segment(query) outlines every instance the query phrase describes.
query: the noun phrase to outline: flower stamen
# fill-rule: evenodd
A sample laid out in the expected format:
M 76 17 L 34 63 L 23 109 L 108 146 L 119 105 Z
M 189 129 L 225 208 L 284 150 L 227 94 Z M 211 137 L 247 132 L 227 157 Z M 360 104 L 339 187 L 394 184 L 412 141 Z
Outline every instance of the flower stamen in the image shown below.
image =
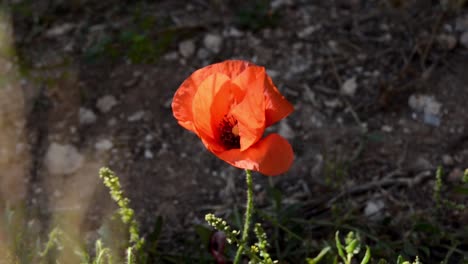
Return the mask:
M 239 129 L 237 123 L 238 123 L 236 119 L 235 119 L 231 116 L 225 115 L 219 126 L 220 136 L 220 140 L 223 144 L 228 150 L 231 149 L 240 148 L 240 144 Z

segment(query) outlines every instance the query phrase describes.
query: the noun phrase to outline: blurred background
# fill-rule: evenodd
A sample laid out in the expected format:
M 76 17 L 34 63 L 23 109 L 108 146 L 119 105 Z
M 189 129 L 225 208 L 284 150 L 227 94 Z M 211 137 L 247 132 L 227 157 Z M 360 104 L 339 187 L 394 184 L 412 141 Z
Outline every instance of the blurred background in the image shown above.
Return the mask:
M 0 221 L 0 245 L 7 249 L 14 229 L 27 229 L 43 240 L 54 226 L 59 225 L 88 243 L 103 233 L 103 225 L 116 208 L 98 176 L 99 167 L 108 166 L 117 173 L 144 235 L 158 229 L 158 251 L 173 257 L 174 263 L 211 262 L 207 242 L 210 230 L 204 222 L 204 214 L 211 212 L 231 220 L 234 226 L 239 225 L 245 197 L 244 173 L 218 160 L 206 150 L 196 136 L 179 127 L 171 112 L 172 96 L 182 81 L 198 68 L 228 59 L 244 59 L 265 67 L 280 91 L 295 107 L 295 112 L 267 132 L 278 132 L 292 143 L 296 157 L 292 169 L 284 175 L 272 178 L 254 174 L 256 202 L 274 245 L 274 256 L 285 263 L 298 263 L 315 252 L 340 229 L 361 231 L 377 249 L 376 256 L 419 256 L 427 263 L 438 263 L 445 259 L 457 264 L 467 260 L 468 214 L 465 208 L 468 192 L 462 178 L 468 161 L 468 6 L 464 0 L 337 0 L 327 1 L 281 0 L 226 1 L 214 0 L 172 1 L 12 0 L 1 2 L 0 16 L 0 207 L 6 217 Z M 443 167 L 441 184 L 437 185 L 436 168 Z M 11 212 L 15 212 L 15 228 L 11 227 Z

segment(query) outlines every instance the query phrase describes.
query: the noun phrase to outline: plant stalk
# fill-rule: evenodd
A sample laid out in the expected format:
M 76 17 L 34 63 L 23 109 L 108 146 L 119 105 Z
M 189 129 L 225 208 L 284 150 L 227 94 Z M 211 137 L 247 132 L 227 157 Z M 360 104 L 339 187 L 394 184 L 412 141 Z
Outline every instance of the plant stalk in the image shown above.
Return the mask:
M 249 231 L 251 224 L 251 219 L 254 207 L 253 202 L 253 184 L 252 175 L 250 170 L 245 170 L 246 174 L 247 192 L 247 196 L 245 216 L 243 229 L 242 233 L 241 242 L 239 246 L 233 263 L 238 264 L 240 260 L 245 246 L 248 246 L 248 239 Z

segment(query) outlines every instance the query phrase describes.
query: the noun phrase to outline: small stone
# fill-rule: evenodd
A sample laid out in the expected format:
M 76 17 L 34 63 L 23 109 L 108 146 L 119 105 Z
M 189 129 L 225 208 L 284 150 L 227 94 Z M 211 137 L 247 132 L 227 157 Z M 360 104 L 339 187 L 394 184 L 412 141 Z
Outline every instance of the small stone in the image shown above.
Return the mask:
M 442 163 L 446 166 L 453 166 L 454 164 L 454 159 L 452 158 L 453 157 L 447 154 L 444 154 L 442 157 Z
M 207 49 L 215 54 L 220 52 L 221 50 L 223 40 L 221 36 L 214 34 L 208 33 L 210 34 L 205 35 L 203 42 L 206 49 Z
M 188 58 L 192 56 L 195 52 L 195 48 L 196 48 L 194 43 L 193 40 L 186 40 L 179 43 L 178 48 L 180 53 L 183 57 Z
M 441 121 L 440 120 L 441 103 L 436 100 L 434 97 L 435 96 L 418 94 L 414 94 L 409 97 L 408 104 L 414 111 L 418 112 L 423 114 L 423 122 L 430 125 L 439 126 Z
M 154 156 L 152 152 L 150 151 L 152 150 L 146 149 L 144 153 L 144 157 L 147 159 L 152 159 Z
M 75 147 L 71 145 L 64 145 L 57 143 L 53 142 L 49 147 L 46 153 L 45 158 L 45 162 L 46 166 L 51 174 L 70 174 L 76 172 L 83 165 L 84 159 L 83 155 L 81 155 Z
M 107 125 L 111 127 L 116 125 L 117 124 L 117 120 L 116 118 L 112 118 L 108 120 Z
M 56 198 L 60 198 L 62 196 L 62 192 L 58 191 L 60 190 L 56 190 L 53 192 L 53 196 Z
M 238 29 L 234 27 L 230 27 L 230 28 L 224 31 L 223 34 L 224 36 L 236 38 L 242 37 L 244 34 L 243 32 Z
M 442 48 L 446 50 L 450 50 L 454 49 L 457 43 L 457 40 L 455 36 L 446 34 L 442 34 L 437 37 L 437 41 L 439 45 Z
M 203 48 L 200 48 L 197 52 L 197 57 L 202 60 L 207 59 L 209 56 L 210 55 L 207 49 Z
M 169 52 L 164 55 L 163 58 L 164 60 L 169 61 L 174 61 L 178 59 L 178 53 L 174 51 L 173 52 Z
M 295 136 L 294 130 L 289 126 L 286 120 L 282 120 L 279 125 L 280 125 L 278 132 L 278 134 L 279 134 L 285 138 L 290 140 L 294 138 Z
M 451 182 L 456 183 L 460 183 L 462 180 L 464 173 L 462 169 L 458 168 L 454 168 L 449 174 L 448 177 L 448 181 Z
M 409 166 L 410 169 L 416 171 L 421 171 L 432 170 L 433 168 L 433 166 L 430 161 L 426 159 L 423 157 L 417 157 Z
M 79 120 L 80 124 L 84 125 L 91 124 L 95 122 L 97 118 L 95 114 L 92 110 L 82 107 L 80 107 L 79 112 Z
M 99 151 L 107 151 L 111 149 L 112 149 L 113 145 L 112 141 L 108 139 L 102 139 L 95 143 L 95 149 Z
M 102 97 L 97 101 L 96 106 L 102 113 L 106 113 L 108 112 L 118 103 L 114 96 L 110 95 L 107 95 Z
M 272 2 L 271 0 L 270 7 L 274 10 L 276 10 L 282 7 L 287 6 L 293 5 L 295 3 L 291 0 L 273 0 Z
M 342 101 L 337 98 L 333 98 L 335 99 L 327 100 L 326 100 L 323 102 L 326 107 L 331 108 L 338 108 L 343 106 Z
M 429 125 L 436 126 L 434 127 L 440 126 L 441 121 L 440 117 L 429 113 L 424 113 L 423 120 L 423 122 Z
M 393 131 L 393 127 L 392 127 L 388 125 L 383 125 L 381 128 L 382 131 L 387 133 L 391 133 Z
M 319 29 L 320 29 L 320 26 L 316 25 L 310 25 L 298 32 L 297 34 L 299 38 L 305 38 L 309 36 L 315 32 Z
M 462 46 L 468 49 L 468 30 L 464 32 L 460 37 L 460 42 Z
M 384 201 L 379 199 L 380 200 L 373 200 L 367 201 L 364 211 L 365 216 L 373 220 L 378 220 L 382 219 L 383 216 L 382 211 L 385 207 L 385 205 Z
M 356 78 L 354 77 L 347 79 L 343 84 L 341 88 L 341 93 L 345 95 L 352 96 L 354 95 L 357 89 L 357 85 Z
M 46 31 L 45 35 L 50 38 L 57 37 L 65 34 L 72 30 L 75 26 L 74 24 L 68 23 L 64 23 L 64 24 L 54 27 Z
M 129 122 L 135 122 L 140 120 L 144 117 L 145 113 L 144 111 L 140 111 L 136 112 L 128 117 L 127 120 Z

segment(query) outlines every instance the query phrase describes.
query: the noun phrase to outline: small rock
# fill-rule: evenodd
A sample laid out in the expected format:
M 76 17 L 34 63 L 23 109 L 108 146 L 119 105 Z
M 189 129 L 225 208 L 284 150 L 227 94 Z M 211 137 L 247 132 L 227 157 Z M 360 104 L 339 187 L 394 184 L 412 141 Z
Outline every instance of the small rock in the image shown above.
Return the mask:
M 79 112 L 79 120 L 80 124 L 84 125 L 91 124 L 95 122 L 97 118 L 95 114 L 92 110 L 82 107 L 80 107 Z
M 209 56 L 210 55 L 207 49 L 203 48 L 200 48 L 197 52 L 197 57 L 202 60 L 207 59 Z
M 388 125 L 383 125 L 381 128 L 382 131 L 384 132 L 391 133 L 393 131 L 393 127 L 392 127 Z
M 95 143 L 95 149 L 99 151 L 107 151 L 111 149 L 112 149 L 113 145 L 112 141 L 108 139 L 102 139 Z
M 320 26 L 316 25 L 310 25 L 298 32 L 297 34 L 299 38 L 304 38 L 309 36 L 315 32 L 319 29 L 320 29 Z
M 107 125 L 111 127 L 116 125 L 117 124 L 117 120 L 116 118 L 112 118 L 108 120 Z
M 170 61 L 174 61 L 178 59 L 178 53 L 174 51 L 173 52 L 169 52 L 164 55 L 163 58 L 165 60 Z
M 410 96 L 408 101 L 408 105 L 415 111 L 423 114 L 423 122 L 430 125 L 439 126 L 440 124 L 440 117 L 441 103 L 435 100 L 434 96 L 418 94 L 414 94 Z
M 458 168 L 454 168 L 449 174 L 448 177 L 448 181 L 451 182 L 456 183 L 460 183 L 462 181 L 463 175 L 464 173 L 462 169 Z
M 210 34 L 212 33 L 205 35 L 203 42 L 206 49 L 207 49 L 215 54 L 220 52 L 221 50 L 223 40 L 221 36 L 214 34 Z
M 152 134 L 147 134 L 145 137 L 145 141 L 147 141 L 148 142 L 153 140 L 153 138 Z
M 70 145 L 64 145 L 57 143 L 53 142 L 49 147 L 46 153 L 45 158 L 45 162 L 46 166 L 51 174 L 70 174 L 76 172 L 83 165 L 84 159 L 83 155 L 80 154 L 74 146 Z
M 457 40 L 455 36 L 446 34 L 442 34 L 437 37 L 437 41 L 439 45 L 442 48 L 446 50 L 450 50 L 454 49 L 457 43 Z
M 114 96 L 110 95 L 106 95 L 102 97 L 97 101 L 96 106 L 102 113 L 106 113 L 110 111 L 117 103 L 117 101 Z
M 140 78 L 132 78 L 122 84 L 126 87 L 132 87 L 136 85 L 138 83 L 139 79 Z
M 424 113 L 423 122 L 429 125 L 436 126 L 436 127 L 440 125 L 441 122 L 440 117 L 436 116 L 436 115 Z
M 75 27 L 75 25 L 70 23 L 64 23 L 64 24 L 54 27 L 48 30 L 45 34 L 46 36 L 51 38 L 63 35 L 67 33 Z
M 275 78 L 279 76 L 280 74 L 278 71 L 269 69 L 270 70 L 266 70 L 266 71 L 268 75 L 269 76 L 274 79 Z
M 409 169 L 415 171 L 419 171 L 432 170 L 433 168 L 433 166 L 431 162 L 423 157 L 418 157 L 410 164 L 409 165 Z
M 337 98 L 333 98 L 335 99 L 328 100 L 324 100 L 324 102 L 323 102 L 326 107 L 331 108 L 338 108 L 343 106 L 342 101 Z
M 280 125 L 278 132 L 279 134 L 285 138 L 290 140 L 294 138 L 295 136 L 295 134 L 292 128 L 288 125 L 287 121 L 283 120 L 282 120 L 279 125 Z
M 127 120 L 129 122 L 135 122 L 140 120 L 144 117 L 145 113 L 144 111 L 140 111 L 136 112 L 128 117 Z
M 450 155 L 446 154 L 445 153 L 442 157 L 442 163 L 446 166 L 452 166 L 454 165 L 454 161 L 452 157 Z
M 190 40 L 186 40 L 179 43 L 178 48 L 180 53 L 183 57 L 187 58 L 192 57 L 195 52 L 195 45 L 193 41 L 193 40 L 188 39 Z
M 354 77 L 347 79 L 343 84 L 341 88 L 341 93 L 345 95 L 352 96 L 354 95 L 357 89 L 357 85 L 356 78 Z
M 380 200 L 371 200 L 367 201 L 364 211 L 365 216 L 373 220 L 381 220 L 383 216 L 382 211 L 385 207 L 385 205 L 384 201 L 379 199 Z
M 62 196 L 62 192 L 58 190 L 56 190 L 53 192 L 53 196 L 56 198 L 60 198 Z
M 462 46 L 468 49 L 468 30 L 464 32 L 460 37 L 460 42 Z
M 147 159 L 152 159 L 154 156 L 152 152 L 148 149 L 146 149 L 144 153 L 144 157 Z
M 273 0 L 272 2 L 271 0 L 270 7 L 274 10 L 276 10 L 284 6 L 289 6 L 294 4 L 295 3 L 291 0 Z
M 229 37 L 238 38 L 244 36 L 244 33 L 236 28 L 234 27 L 230 27 L 230 28 L 224 31 L 223 34 L 224 36 Z

